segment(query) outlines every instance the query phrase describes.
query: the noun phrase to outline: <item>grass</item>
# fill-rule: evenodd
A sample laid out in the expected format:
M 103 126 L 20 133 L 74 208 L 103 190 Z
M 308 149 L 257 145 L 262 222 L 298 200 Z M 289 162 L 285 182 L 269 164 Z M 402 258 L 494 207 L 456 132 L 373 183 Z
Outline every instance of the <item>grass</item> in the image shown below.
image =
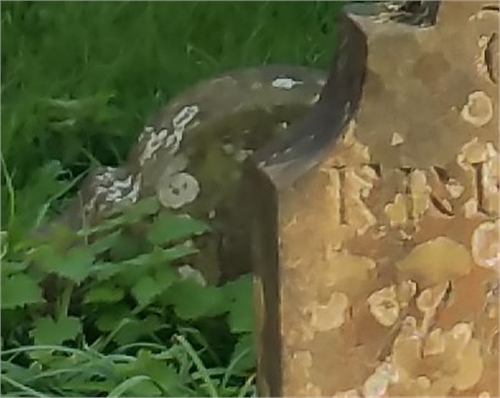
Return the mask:
M 185 303 L 167 303 L 174 309 L 168 313 L 165 301 L 149 297 L 150 307 L 124 307 L 125 314 L 135 326 L 161 312 L 162 321 L 144 337 L 128 331 L 125 337 L 120 325 L 103 330 L 93 324 L 95 312 L 114 311 L 113 303 L 98 301 L 98 307 L 85 307 L 80 313 L 70 312 L 69 297 L 78 284 L 73 272 L 58 270 L 64 299 L 56 300 L 56 322 L 46 317 L 47 303 L 41 304 L 38 289 L 40 274 L 31 272 L 28 239 L 29 230 L 59 208 L 61 199 L 73 192 L 82 174 L 97 164 L 115 165 L 122 162 L 141 129 L 146 118 L 163 106 L 174 96 L 198 81 L 234 68 L 273 63 L 296 64 L 327 68 L 334 50 L 336 17 L 342 4 L 338 2 L 18 2 L 1 1 L 2 87 L 1 128 L 2 302 L 6 302 L 4 295 L 4 280 L 10 278 L 31 288 L 31 297 L 9 297 L 11 307 L 2 311 L 2 390 L 13 396 L 75 396 L 82 394 L 154 396 L 159 394 L 228 396 L 252 394 L 254 375 L 238 364 L 251 341 L 240 327 L 229 324 L 226 339 L 217 339 L 220 320 L 185 319 L 179 308 L 187 308 Z M 50 340 L 47 325 L 66 325 L 59 345 L 42 344 Z M 196 287 L 196 293 L 223 297 L 230 289 L 201 291 Z M 135 286 L 121 286 L 124 296 L 137 299 Z M 71 258 L 82 268 L 88 256 L 78 252 Z M 217 309 L 219 315 L 235 309 L 222 307 Z M 154 370 L 159 367 L 165 371 L 161 376 Z M 175 289 L 191 292 L 186 286 Z M 63 341 L 74 337 L 71 344 Z

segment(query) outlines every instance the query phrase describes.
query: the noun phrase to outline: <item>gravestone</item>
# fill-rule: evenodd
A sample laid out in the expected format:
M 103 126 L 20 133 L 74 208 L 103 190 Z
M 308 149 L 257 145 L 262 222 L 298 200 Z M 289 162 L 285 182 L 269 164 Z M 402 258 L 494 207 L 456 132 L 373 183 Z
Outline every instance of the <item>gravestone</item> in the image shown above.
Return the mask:
M 187 214 L 210 223 L 213 231 L 197 239 L 198 255 L 182 260 L 198 269 L 209 282 L 217 283 L 251 271 L 248 255 L 244 254 L 239 224 L 232 222 L 239 209 L 235 208 L 234 193 L 241 174 L 241 166 L 246 157 L 277 136 L 287 134 L 287 126 L 305 113 L 317 100 L 327 77 L 326 71 L 307 67 L 287 65 L 268 65 L 231 71 L 200 82 L 176 96 L 147 122 L 136 143 L 131 149 L 125 163 L 117 167 L 100 167 L 86 177 L 78 192 L 59 216 L 36 231 L 39 236 L 50 234 L 50 225 L 61 224 L 76 232 L 83 227 L 96 227 L 112 215 L 144 198 L 158 197 L 162 211 Z M 145 233 L 140 224 L 135 229 L 139 235 Z
M 339 46 L 328 80 L 316 105 L 292 128 L 287 137 L 264 148 L 245 164 L 243 193 L 248 211 L 246 215 L 254 267 L 257 328 L 258 383 L 261 396 L 332 396 L 339 397 L 464 396 L 485 398 L 499 396 L 498 330 L 499 212 L 498 65 L 498 2 L 463 2 L 445 1 L 438 3 L 415 2 L 379 4 L 352 4 L 346 7 L 339 27 Z

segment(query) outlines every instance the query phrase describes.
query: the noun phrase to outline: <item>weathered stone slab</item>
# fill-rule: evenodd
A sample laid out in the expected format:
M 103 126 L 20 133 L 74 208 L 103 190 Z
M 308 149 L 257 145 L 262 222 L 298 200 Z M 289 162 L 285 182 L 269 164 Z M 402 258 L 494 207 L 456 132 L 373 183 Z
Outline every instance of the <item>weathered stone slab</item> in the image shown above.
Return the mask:
M 248 197 L 248 219 L 256 281 L 258 369 L 260 396 L 458 396 L 493 397 L 499 395 L 498 331 L 499 211 L 498 64 L 498 2 L 444 2 L 437 4 L 406 4 L 411 10 L 372 4 L 355 4 L 346 8 L 341 27 L 339 50 L 320 100 L 304 119 L 291 127 L 290 135 L 259 152 L 246 164 L 243 195 Z
M 241 240 L 240 226 L 232 220 L 239 209 L 235 208 L 234 192 L 241 174 L 241 165 L 245 158 L 271 140 L 287 133 L 287 126 L 305 113 L 317 100 L 327 77 L 326 72 L 313 68 L 285 65 L 268 65 L 232 71 L 201 82 L 177 96 L 147 122 L 135 146 L 131 149 L 126 163 L 118 167 L 103 167 L 91 173 L 82 184 L 81 189 L 58 219 L 52 221 L 62 223 L 74 231 L 83 227 L 96 226 L 111 214 L 144 198 L 156 196 L 167 211 L 187 213 L 210 223 L 214 231 L 199 244 L 202 250 L 200 256 L 192 260 L 209 281 L 216 282 L 251 271 L 248 254 L 243 252 L 245 246 Z M 38 233 L 45 233 L 44 227 Z

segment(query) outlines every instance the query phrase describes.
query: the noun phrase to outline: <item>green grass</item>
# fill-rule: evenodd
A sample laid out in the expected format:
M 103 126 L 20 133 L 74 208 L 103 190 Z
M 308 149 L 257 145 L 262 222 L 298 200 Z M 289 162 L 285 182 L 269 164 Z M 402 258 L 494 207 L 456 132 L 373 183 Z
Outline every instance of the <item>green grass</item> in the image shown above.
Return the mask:
M 81 172 L 92 160 L 112 164 L 122 160 L 147 117 L 165 104 L 174 95 L 200 80 L 232 68 L 279 62 L 327 67 L 333 50 L 335 17 L 341 2 L 276 2 L 2 2 L 2 152 L 16 188 L 23 187 L 34 170 L 50 159 L 59 159 L 65 167 L 79 165 Z M 52 101 L 75 99 L 80 102 L 65 107 Z
M 133 395 L 137 396 L 180 395 L 231 396 L 252 394 L 254 382 L 253 363 L 246 353 L 251 345 L 249 319 L 236 315 L 250 306 L 248 288 L 226 286 L 201 288 L 170 276 L 169 282 L 178 296 L 210 298 L 213 307 L 201 309 L 186 300 L 173 301 L 162 286 L 154 285 L 151 275 L 165 275 L 166 270 L 156 268 L 155 259 L 137 253 L 108 264 L 101 261 L 95 252 L 78 251 L 67 254 L 55 253 L 71 239 L 56 232 L 52 240 L 34 247 L 27 237 L 31 229 L 58 208 L 61 198 L 74 191 L 79 176 L 97 164 L 118 165 L 126 156 L 147 118 L 183 90 L 203 79 L 234 68 L 273 63 L 298 64 L 327 68 L 334 50 L 336 17 L 342 4 L 335 2 L 2 2 L 1 178 L 2 268 L 2 391 L 10 396 Z M 56 298 L 42 297 L 40 281 L 48 275 L 56 275 Z M 102 247 L 119 251 L 126 244 L 112 234 L 100 241 Z M 121 313 L 127 323 L 112 323 L 109 316 Z M 144 266 L 141 274 L 131 270 L 127 261 Z M 146 242 L 153 255 L 162 250 Z M 32 269 L 34 259 L 47 267 Z M 111 289 L 106 272 L 113 274 Z M 137 333 L 138 325 L 148 330 Z M 117 297 L 124 297 L 117 306 Z

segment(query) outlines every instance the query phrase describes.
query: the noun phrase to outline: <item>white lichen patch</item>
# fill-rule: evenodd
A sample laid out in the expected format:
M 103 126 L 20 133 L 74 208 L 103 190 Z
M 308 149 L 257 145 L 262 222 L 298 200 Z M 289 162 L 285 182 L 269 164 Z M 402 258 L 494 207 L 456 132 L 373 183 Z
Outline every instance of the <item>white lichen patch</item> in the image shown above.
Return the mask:
M 168 139 L 165 146 L 168 148 L 170 153 L 172 154 L 176 153 L 179 149 L 183 138 L 184 132 L 186 128 L 193 120 L 199 112 L 199 108 L 197 105 L 185 106 L 173 119 L 172 122 L 174 130 L 172 135 Z
M 235 152 L 235 148 L 233 144 L 227 143 L 222 145 L 222 151 L 227 155 L 233 155 Z
M 140 174 L 136 176 L 130 174 L 121 168 L 106 167 L 96 173 L 89 188 L 90 192 L 90 198 L 84 205 L 85 211 L 96 211 L 100 212 L 113 209 L 119 205 L 135 203 L 139 196 L 141 178 Z
M 293 78 L 287 77 L 277 77 L 279 78 L 275 78 L 272 82 L 272 86 L 276 88 L 285 89 L 289 90 L 290 89 L 294 88 L 295 86 L 303 84 L 303 82 L 302 81 L 294 80 Z
M 169 129 L 163 128 L 156 132 L 151 130 L 151 127 L 147 127 L 144 132 L 145 133 L 141 141 L 146 138 L 148 138 L 145 146 L 139 158 L 140 165 L 143 166 L 145 162 L 153 157 L 160 148 L 165 148 L 172 155 L 178 152 L 183 136 L 185 130 L 188 124 L 191 123 L 200 110 L 195 104 L 190 106 L 187 106 L 177 113 L 172 120 L 173 132 L 169 133 Z
M 391 146 L 395 146 L 400 145 L 404 143 L 404 139 L 403 138 L 399 133 L 395 132 L 394 132 L 392 136 L 390 144 Z
M 148 138 L 154 131 L 154 127 L 150 126 L 145 126 L 138 138 L 138 142 L 139 144 L 143 142 L 142 141 Z
M 500 270 L 500 247 L 499 240 L 500 220 L 496 220 L 495 222 L 485 222 L 479 225 L 474 232 L 471 239 L 472 255 L 475 263 L 480 266 L 498 271 Z
M 207 286 L 207 282 L 206 280 L 200 272 L 191 266 L 186 264 L 182 266 L 181 266 L 177 269 L 179 274 L 181 277 L 181 279 L 185 280 L 190 279 L 203 286 Z
M 320 94 L 318 93 L 314 95 L 310 102 L 312 104 L 314 104 L 318 102 L 320 98 Z
M 165 145 L 167 139 L 168 133 L 168 129 L 162 129 L 158 132 L 153 132 L 151 133 L 147 142 L 139 158 L 139 162 L 142 167 L 146 161 L 152 158 L 158 149 Z
M 200 191 L 200 187 L 198 181 L 190 174 L 184 172 L 171 175 L 166 173 L 160 178 L 157 187 L 157 191 L 159 200 L 162 205 L 168 208 L 177 209 L 185 205 L 194 201 L 197 197 Z
M 192 121 L 199 112 L 199 108 L 197 105 L 185 106 L 173 119 L 172 123 L 175 130 L 184 130 L 188 124 Z
M 250 90 L 258 90 L 262 88 L 263 87 L 262 83 L 261 83 L 257 81 L 252 83 L 250 88 L 252 89 Z
M 461 117 L 466 121 L 476 127 L 481 127 L 485 125 L 490 122 L 493 116 L 493 107 L 491 99 L 482 91 L 475 91 L 468 96 L 468 101 L 464 106 L 461 111 Z
M 387 327 L 394 325 L 398 319 L 400 311 L 400 306 L 397 298 L 395 285 L 381 289 L 371 294 L 367 301 L 371 313 L 380 324 Z
M 311 319 L 311 326 L 317 331 L 326 331 L 338 328 L 344 324 L 346 320 L 346 315 L 349 305 L 349 299 L 344 293 L 334 292 L 331 296 L 327 304 L 323 305 L 313 305 L 306 310 L 310 313 Z

